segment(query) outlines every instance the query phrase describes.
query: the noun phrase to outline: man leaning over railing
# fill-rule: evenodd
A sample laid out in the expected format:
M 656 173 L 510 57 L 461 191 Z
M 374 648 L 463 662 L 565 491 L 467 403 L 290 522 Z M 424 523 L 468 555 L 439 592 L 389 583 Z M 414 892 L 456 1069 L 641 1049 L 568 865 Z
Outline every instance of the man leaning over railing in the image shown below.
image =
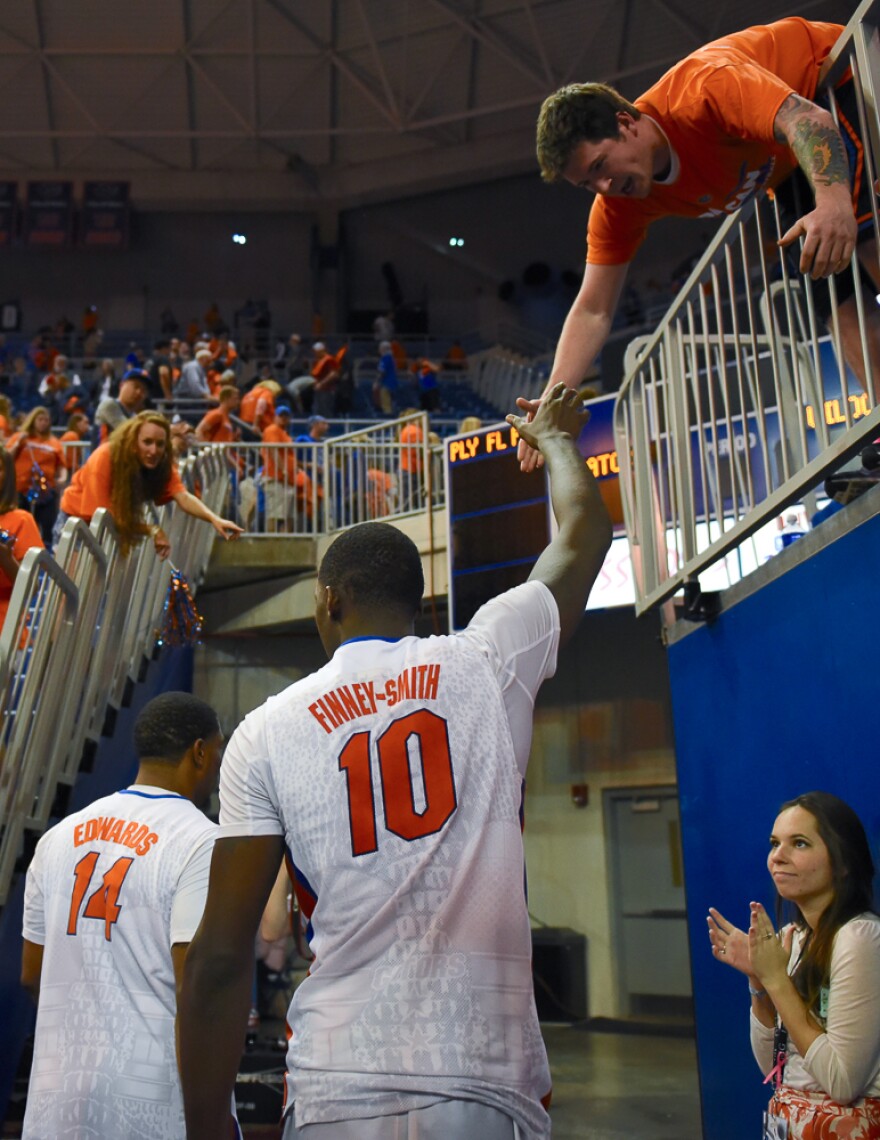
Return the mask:
M 604 84 L 571 84 L 545 100 L 538 119 L 537 152 L 544 180 L 563 180 L 596 194 L 589 216 L 587 262 L 582 285 L 563 326 L 546 392 L 558 381 L 578 387 L 607 338 L 630 263 L 651 224 L 660 216 L 720 217 L 734 212 L 755 194 L 780 184 L 800 169 L 809 185 L 814 207 L 796 218 L 778 243 L 784 247 L 804 238 L 799 269 L 817 280 L 846 270 L 855 248 L 868 275 L 862 289 L 880 276 L 869 242 L 872 222 L 869 185 L 851 185 L 847 151 L 831 113 L 814 100 L 820 69 L 843 30 L 841 26 L 793 17 L 718 39 L 686 57 L 632 104 Z M 846 358 L 867 391 L 852 274 L 837 281 L 841 334 Z M 835 90 L 841 118 L 849 121 L 850 134 L 859 127 L 851 79 Z M 880 368 L 880 316 L 870 304 L 869 352 Z M 520 457 L 524 469 L 533 470 L 539 456 L 520 440 Z M 855 171 L 862 175 L 861 144 L 855 137 Z M 830 313 L 830 301 L 816 304 L 823 319 Z M 540 401 L 529 401 L 533 413 Z

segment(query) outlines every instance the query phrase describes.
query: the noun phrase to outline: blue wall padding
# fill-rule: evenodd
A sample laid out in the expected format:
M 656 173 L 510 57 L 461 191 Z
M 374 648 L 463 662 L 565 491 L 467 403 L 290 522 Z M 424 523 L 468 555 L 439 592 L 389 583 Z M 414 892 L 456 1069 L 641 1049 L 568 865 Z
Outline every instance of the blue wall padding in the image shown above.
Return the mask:
M 769 1095 L 749 1050 L 747 979 L 711 958 L 705 918 L 710 904 L 743 929 L 748 925 L 748 904 L 754 898 L 772 910 L 775 895 L 766 867 L 769 835 L 780 803 L 808 790 L 822 789 L 844 798 L 861 814 L 877 861 L 880 834 L 877 713 L 880 709 L 880 586 L 880 519 L 874 518 L 720 615 L 712 626 L 702 626 L 669 647 L 669 661 L 673 706 L 705 1140 L 736 1140 L 760 1134 L 761 1114 Z

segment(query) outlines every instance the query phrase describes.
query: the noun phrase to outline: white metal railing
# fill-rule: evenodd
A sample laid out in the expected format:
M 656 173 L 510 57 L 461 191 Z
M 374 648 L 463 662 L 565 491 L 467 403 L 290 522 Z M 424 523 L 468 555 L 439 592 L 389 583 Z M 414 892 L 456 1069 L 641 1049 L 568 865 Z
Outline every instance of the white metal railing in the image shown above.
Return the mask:
M 82 520 L 71 518 L 65 524 L 54 558 L 45 550 L 31 549 L 21 563 L 0 638 L 0 906 L 5 903 L 14 869 L 25 848 L 25 834 L 39 834 L 49 821 L 58 788 L 74 784 L 86 750 L 97 745 L 108 709 L 120 707 L 126 686 L 137 681 L 158 647 L 170 567 L 158 560 L 151 542 L 141 542 L 128 557 L 121 556 L 115 526 L 108 512 L 99 510 L 88 527 Z M 196 589 L 206 570 L 215 531 L 169 504 L 157 515 L 171 542 L 171 559 Z M 181 465 L 181 477 L 190 490 L 198 489 L 207 505 L 216 510 L 223 504 L 229 479 L 226 457 L 209 448 Z
M 742 544 L 787 505 L 812 495 L 824 476 L 880 432 L 880 372 L 872 384 L 872 336 L 880 347 L 880 317 L 873 296 L 865 297 L 859 283 L 857 254 L 846 274 L 855 276 L 854 302 L 839 303 L 835 281 L 829 281 L 831 313 L 827 328 L 818 314 L 816 285 L 796 270 L 799 249 L 792 259 L 776 255 L 776 240 L 786 231 L 772 193 L 727 218 L 653 335 L 632 341 L 627 352 L 625 377 L 615 408 L 615 428 L 625 520 L 632 550 L 637 611 L 641 612 L 663 601 Z M 866 0 L 848 25 L 823 73 L 823 86 L 837 81 L 849 65 L 853 71 L 869 186 L 875 181 L 880 142 L 877 93 L 880 88 L 880 60 L 874 2 Z M 880 267 L 877 202 L 872 201 L 873 239 L 859 248 Z M 837 115 L 833 90 L 829 102 Z
M 331 532 L 364 521 L 396 517 L 418 512 L 443 501 L 442 444 L 432 439 L 427 414 L 417 413 L 397 420 L 372 424 L 368 427 L 318 442 L 282 444 L 238 442 L 211 446 L 217 463 L 225 464 L 231 475 L 229 504 L 224 508 L 250 535 L 288 535 L 312 536 Z

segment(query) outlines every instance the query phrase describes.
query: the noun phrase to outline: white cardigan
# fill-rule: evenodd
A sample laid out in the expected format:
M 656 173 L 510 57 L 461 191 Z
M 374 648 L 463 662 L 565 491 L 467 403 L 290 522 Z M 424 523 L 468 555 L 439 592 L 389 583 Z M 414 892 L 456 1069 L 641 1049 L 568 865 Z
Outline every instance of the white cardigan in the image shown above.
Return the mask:
M 880 917 L 866 912 L 850 920 L 837 932 L 832 951 L 826 1031 L 813 1041 L 805 1056 L 801 1057 L 790 1038 L 783 1080 L 790 1088 L 824 1093 L 840 1104 L 847 1104 L 863 1096 L 880 1097 Z M 764 1075 L 773 1067 L 773 1029 L 763 1026 L 752 1013 L 750 1019 L 750 1035 L 753 1054 Z M 788 973 L 794 970 L 805 934 L 795 931 Z

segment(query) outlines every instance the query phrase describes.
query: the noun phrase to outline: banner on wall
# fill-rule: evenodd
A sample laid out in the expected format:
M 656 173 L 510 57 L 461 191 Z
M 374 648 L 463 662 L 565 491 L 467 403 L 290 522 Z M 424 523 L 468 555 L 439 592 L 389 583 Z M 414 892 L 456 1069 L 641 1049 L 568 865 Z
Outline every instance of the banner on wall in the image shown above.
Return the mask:
M 80 246 L 124 249 L 128 248 L 130 213 L 129 199 L 130 183 L 121 181 L 87 181 L 84 185 Z
M 14 237 L 17 202 L 17 183 L 13 181 L 0 181 L 0 246 L 10 247 Z
M 29 246 L 63 248 L 71 245 L 73 225 L 73 183 L 68 181 L 36 181 L 28 183 L 27 203 L 25 215 L 25 244 Z

